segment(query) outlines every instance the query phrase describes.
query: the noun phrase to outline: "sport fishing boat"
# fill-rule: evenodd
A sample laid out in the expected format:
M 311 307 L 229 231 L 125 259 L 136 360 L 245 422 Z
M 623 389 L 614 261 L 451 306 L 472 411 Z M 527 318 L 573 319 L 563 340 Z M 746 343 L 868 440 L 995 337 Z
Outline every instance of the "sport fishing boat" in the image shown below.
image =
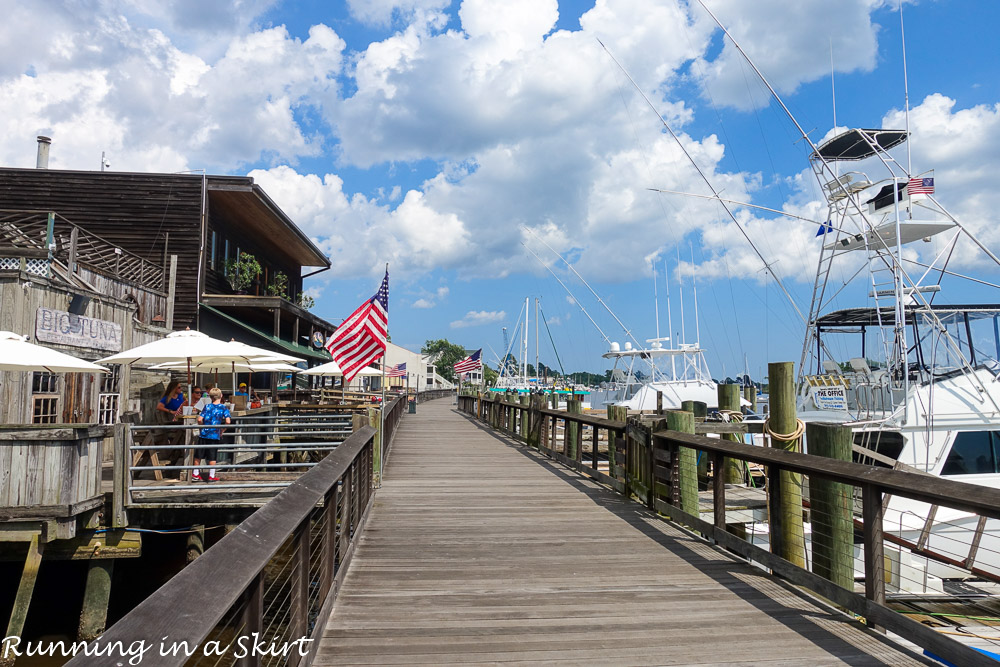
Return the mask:
M 1000 488 L 1000 325 L 1000 304 L 966 304 L 969 292 L 996 290 L 999 286 L 954 272 L 948 268 L 959 242 L 977 248 L 1000 265 L 995 255 L 937 201 L 933 177 L 912 177 L 909 168 L 894 157 L 895 149 L 909 138 L 905 130 L 851 129 L 830 138 L 815 149 L 809 159 L 828 203 L 829 222 L 819 229 L 823 240 L 799 369 L 798 410 L 803 421 L 833 421 L 850 425 L 855 431 L 855 458 L 863 462 L 900 468 Z M 886 509 L 885 530 L 950 560 L 1000 576 L 1000 523 L 968 514 L 894 497 Z M 842 295 L 867 298 L 866 307 L 832 310 L 831 305 Z M 928 570 L 940 577 L 969 576 L 967 571 L 929 561 Z M 921 244 L 935 254 L 933 260 L 921 261 L 918 254 L 903 247 Z M 958 304 L 941 303 L 951 294 L 959 295 Z M 864 169 L 878 169 L 883 175 L 875 180 Z M 843 282 L 843 275 L 855 275 L 855 280 Z M 846 162 L 856 167 L 840 172 Z

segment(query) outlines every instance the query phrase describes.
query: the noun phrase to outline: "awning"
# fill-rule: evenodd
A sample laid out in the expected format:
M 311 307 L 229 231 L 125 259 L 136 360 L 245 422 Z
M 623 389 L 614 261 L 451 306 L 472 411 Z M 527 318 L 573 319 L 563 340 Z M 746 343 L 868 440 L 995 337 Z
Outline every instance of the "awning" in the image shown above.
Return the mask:
M 319 361 L 327 362 L 333 359 L 325 349 L 320 350 L 310 347 L 301 345 L 282 339 L 278 338 L 221 311 L 205 304 L 200 304 L 201 310 L 254 335 L 262 346 L 281 351 L 300 357 L 309 358 Z
M 819 146 L 812 157 L 820 157 L 829 161 L 852 161 L 861 160 L 872 156 L 879 152 L 884 152 L 906 141 L 907 133 L 903 130 L 875 129 L 850 129 L 830 139 Z

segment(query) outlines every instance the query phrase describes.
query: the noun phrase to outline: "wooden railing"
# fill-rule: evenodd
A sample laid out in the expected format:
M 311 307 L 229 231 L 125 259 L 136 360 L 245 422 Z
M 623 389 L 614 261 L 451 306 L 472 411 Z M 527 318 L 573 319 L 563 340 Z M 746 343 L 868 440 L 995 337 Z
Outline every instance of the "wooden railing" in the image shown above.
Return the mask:
M 996 665 L 993 660 L 962 643 L 886 606 L 887 547 L 900 549 L 883 522 L 890 497 L 905 498 L 978 516 L 978 533 L 967 536 L 972 545 L 964 566 L 971 571 L 987 519 L 1000 519 L 1000 490 L 957 482 L 930 475 L 878 467 L 669 430 L 663 420 L 646 423 L 633 416 L 628 423 L 544 408 L 542 396 L 533 396 L 528 404 L 499 397 L 459 396 L 459 410 L 525 442 L 529 446 L 605 484 L 670 520 L 806 589 L 863 618 L 870 626 L 890 631 L 955 665 Z M 740 461 L 754 478 L 753 465 L 765 484 L 761 490 L 766 504 L 760 522 L 768 524 L 768 549 L 742 534 L 741 526 L 727 521 L 727 485 L 722 483 L 727 461 Z M 806 536 L 800 533 L 790 538 L 782 521 L 808 511 L 812 525 L 810 570 L 802 564 Z M 821 561 L 818 543 L 824 535 L 837 538 L 825 559 L 845 561 L 849 572 L 836 583 L 816 571 L 832 572 L 829 562 Z M 808 498 L 825 483 L 839 485 L 840 506 L 831 508 Z M 686 489 L 699 487 L 712 490 L 710 510 L 681 497 Z M 607 433 L 606 471 L 599 471 L 601 433 Z M 864 591 L 855 592 L 852 558 L 863 573 Z M 699 473 L 698 458 L 708 463 Z M 861 543 L 855 546 L 855 533 L 861 534 Z M 996 574 L 978 572 L 995 581 Z M 589 443 L 590 456 L 583 460 Z
M 47 251 L 51 217 L 51 234 L 54 245 L 53 256 L 66 264 L 70 271 L 74 270 L 76 264 L 82 264 L 100 273 L 156 291 L 164 291 L 165 275 L 164 268 L 110 242 L 56 214 L 50 216 L 47 212 L 0 210 L 0 247 Z
M 134 646 L 148 648 L 140 664 L 159 666 L 235 664 L 252 667 L 263 664 L 309 665 L 372 506 L 374 470 L 378 444 L 376 428 L 363 426 L 312 467 L 118 622 L 68 664 L 77 665 L 126 664 Z M 406 405 L 400 398 L 386 406 L 383 456 L 387 454 Z M 285 651 L 281 656 L 253 654 L 254 645 Z

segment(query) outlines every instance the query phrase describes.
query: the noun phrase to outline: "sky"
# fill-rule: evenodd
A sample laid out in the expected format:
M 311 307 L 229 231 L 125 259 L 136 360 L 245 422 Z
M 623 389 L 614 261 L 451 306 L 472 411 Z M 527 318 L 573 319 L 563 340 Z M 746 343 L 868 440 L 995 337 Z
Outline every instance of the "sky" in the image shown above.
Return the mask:
M 306 281 L 318 315 L 336 324 L 376 290 L 387 262 L 390 274 L 390 335 L 395 343 L 417 350 L 428 339 L 447 338 L 492 360 L 503 351 L 503 327 L 513 334 L 526 298 L 530 300 L 529 360 L 536 358 L 535 298 L 547 323 L 538 332 L 538 358 L 552 367 L 603 372 L 608 341 L 659 336 L 703 345 L 713 376 L 764 375 L 768 361 L 799 361 L 805 326 L 776 283 L 779 279 L 802 311 L 808 310 L 820 245 L 814 222 L 826 219 L 826 206 L 808 163 L 809 145 L 698 0 L 347 0 L 235 0 L 229 3 L 194 0 L 0 0 L 0 165 L 33 168 L 36 134 L 52 136 L 51 168 L 99 170 L 102 151 L 114 170 L 250 175 L 330 257 L 333 268 Z M 1000 173 L 1000 44 L 991 30 L 1000 18 L 1000 3 L 941 0 L 904 1 L 901 30 L 898 0 L 703 0 L 771 83 L 810 140 L 816 143 L 847 127 L 905 127 L 901 31 L 907 51 L 911 139 L 896 159 L 911 160 L 913 174 L 934 174 L 938 199 L 989 247 L 1000 249 L 1000 228 L 992 222 L 1000 203 L 995 174 Z M 999 279 L 997 266 L 964 239 L 953 253 L 951 268 L 991 283 Z M 994 288 L 946 281 L 938 302 L 999 301 Z M 782 212 L 734 206 L 735 223 L 718 203 L 654 189 L 709 195 L 712 187 L 726 198 Z M 836 307 L 869 305 L 864 289 L 846 290 Z M 927 262 L 943 247 L 939 238 L 906 252 Z

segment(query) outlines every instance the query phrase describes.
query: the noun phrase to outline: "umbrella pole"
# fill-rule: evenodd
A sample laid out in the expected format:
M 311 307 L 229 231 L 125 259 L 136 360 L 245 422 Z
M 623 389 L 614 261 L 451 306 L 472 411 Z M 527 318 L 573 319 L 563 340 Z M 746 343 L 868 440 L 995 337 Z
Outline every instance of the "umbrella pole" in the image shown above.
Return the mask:
M 192 385 L 191 361 L 190 357 L 186 358 L 187 368 L 187 382 L 188 388 L 187 399 L 190 404 Z

